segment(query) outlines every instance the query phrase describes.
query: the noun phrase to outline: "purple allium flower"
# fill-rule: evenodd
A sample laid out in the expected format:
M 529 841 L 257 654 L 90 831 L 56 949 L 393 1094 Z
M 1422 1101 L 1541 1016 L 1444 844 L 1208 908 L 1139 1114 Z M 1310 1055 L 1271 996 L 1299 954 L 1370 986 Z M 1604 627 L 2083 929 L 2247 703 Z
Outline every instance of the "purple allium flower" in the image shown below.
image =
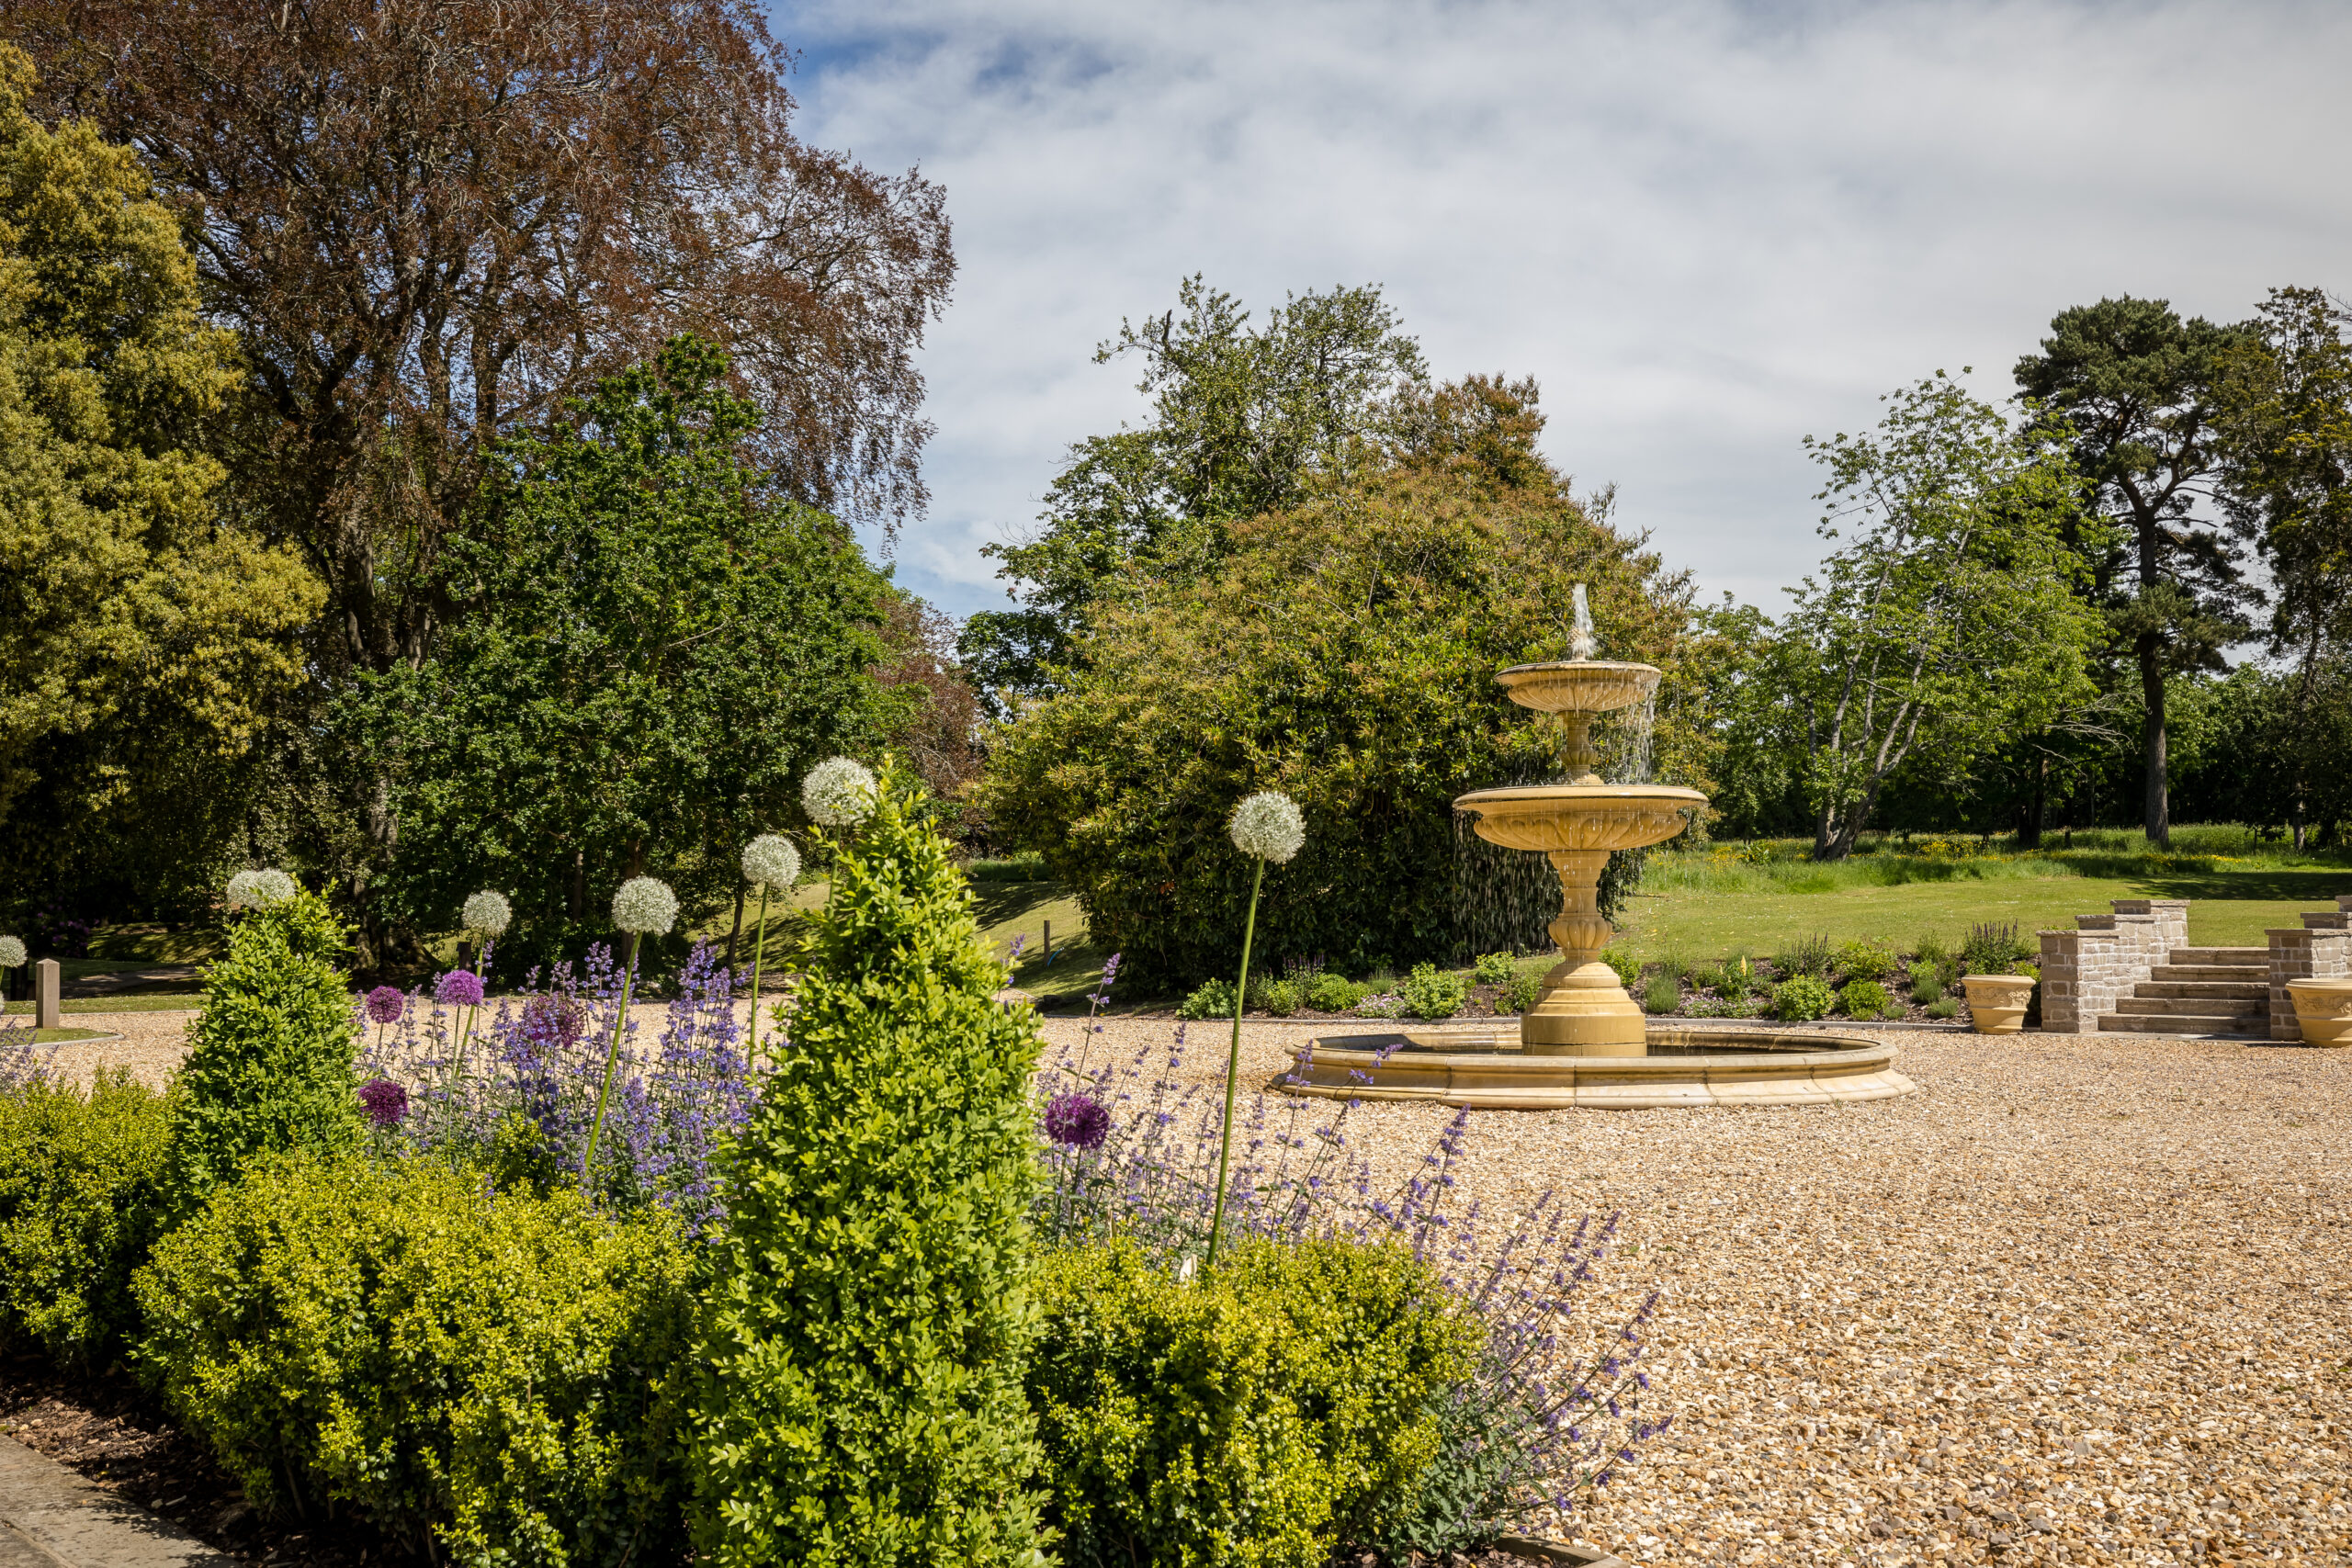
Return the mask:
M 1111 1120 L 1108 1109 L 1093 1097 L 1074 1091 L 1056 1097 L 1048 1105 L 1045 1116 L 1045 1130 L 1052 1141 L 1071 1147 L 1091 1149 L 1101 1146 L 1108 1133 Z
M 407 1115 L 409 1108 L 408 1090 L 399 1083 L 381 1077 L 376 1077 L 362 1085 L 358 1091 L 358 1099 L 363 1111 L 375 1125 L 384 1128 L 396 1124 Z
M 483 982 L 478 975 L 467 970 L 459 969 L 443 975 L 437 982 L 435 994 L 436 1001 L 447 1006 L 479 1006 L 482 1002 L 484 992 Z
M 368 1018 L 381 1025 L 400 1021 L 405 1013 L 406 998 L 401 990 L 391 986 L 380 986 L 368 993 L 366 1003 Z

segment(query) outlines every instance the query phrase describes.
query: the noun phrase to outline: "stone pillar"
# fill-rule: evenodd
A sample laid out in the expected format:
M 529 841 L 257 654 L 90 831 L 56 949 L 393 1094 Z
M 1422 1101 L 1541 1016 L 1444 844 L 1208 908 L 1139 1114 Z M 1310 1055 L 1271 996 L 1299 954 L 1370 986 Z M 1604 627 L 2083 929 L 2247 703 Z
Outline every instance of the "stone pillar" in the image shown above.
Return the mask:
M 2125 966 L 2118 955 L 2116 932 L 2098 925 L 2109 917 L 2085 917 L 2082 929 L 2072 931 L 2054 930 L 2040 931 L 2042 981 L 2041 1032 L 2083 1034 L 2098 1032 L 2100 1014 L 2111 1010 L 2119 993 L 2117 976 Z
M 35 1028 L 40 1029 L 56 1029 L 61 1027 L 61 998 L 62 967 L 56 959 L 41 959 L 35 965 Z
M 2352 973 L 2352 908 L 2339 908 L 2338 911 L 2303 914 L 2301 927 L 2268 931 L 2269 1033 L 2274 1040 L 2300 1041 L 2301 1037 L 2287 982 L 2305 978 L 2337 978 Z

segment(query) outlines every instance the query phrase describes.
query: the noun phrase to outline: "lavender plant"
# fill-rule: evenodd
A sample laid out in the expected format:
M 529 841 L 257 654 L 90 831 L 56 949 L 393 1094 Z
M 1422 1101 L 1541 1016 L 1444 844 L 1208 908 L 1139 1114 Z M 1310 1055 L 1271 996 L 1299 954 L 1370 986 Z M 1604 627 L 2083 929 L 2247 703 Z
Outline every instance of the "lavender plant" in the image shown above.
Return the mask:
M 657 1205 L 676 1213 L 692 1235 L 704 1235 L 723 1218 L 711 1167 L 721 1139 L 744 1120 L 759 1090 L 735 1009 L 734 978 L 707 942 L 692 948 L 660 1031 L 650 1038 L 621 1008 L 624 979 L 609 947 L 593 946 L 584 964 L 528 975 L 522 993 L 499 999 L 472 1050 L 463 1050 L 457 1009 L 422 994 L 412 999 L 399 1031 L 361 1066 L 364 1076 L 406 1089 L 406 1113 L 380 1134 L 394 1152 L 482 1166 L 503 1184 L 591 1186 L 601 1201 L 618 1210 Z M 609 1055 L 603 1043 L 618 1025 L 606 1146 L 591 1169 L 587 1144 Z

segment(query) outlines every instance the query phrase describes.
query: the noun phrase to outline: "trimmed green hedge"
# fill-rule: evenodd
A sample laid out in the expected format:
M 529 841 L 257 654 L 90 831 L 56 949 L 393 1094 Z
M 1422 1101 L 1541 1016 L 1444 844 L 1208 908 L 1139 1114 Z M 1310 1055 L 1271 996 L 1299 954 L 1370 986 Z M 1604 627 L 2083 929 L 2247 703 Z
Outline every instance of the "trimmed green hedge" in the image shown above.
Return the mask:
M 1244 1244 L 1203 1281 L 1178 1281 L 1125 1242 L 1048 1254 L 1040 1283 L 1046 1326 L 1027 1377 L 1049 1463 L 1052 1516 L 1064 1533 L 1064 1560 L 1074 1565 L 1145 1562 L 1198 1568 L 1321 1568 L 1338 1545 L 1384 1541 L 1405 1522 L 1442 1436 L 1431 1413 L 1437 1393 L 1469 1373 L 1481 1330 L 1454 1312 L 1434 1271 L 1401 1248 L 1334 1242 Z
M 42 1078 L 0 1097 L 0 1333 L 30 1340 L 61 1363 L 82 1368 L 101 1368 L 118 1359 L 140 1326 L 130 1280 L 160 1232 L 160 1190 L 169 1147 L 168 1101 L 124 1073 L 100 1070 L 89 1092 Z
M 356 1508 L 421 1550 L 432 1540 L 458 1562 L 545 1567 L 675 1561 L 684 1549 L 675 1436 L 678 1382 L 693 1343 L 695 1264 L 685 1244 L 666 1218 L 618 1221 L 594 1213 L 577 1195 L 492 1195 L 481 1174 L 421 1164 L 396 1169 L 300 1157 L 257 1167 L 160 1245 L 136 1285 L 149 1327 L 139 1359 L 174 1414 L 205 1440 L 258 1507 L 317 1514 L 324 1502 Z

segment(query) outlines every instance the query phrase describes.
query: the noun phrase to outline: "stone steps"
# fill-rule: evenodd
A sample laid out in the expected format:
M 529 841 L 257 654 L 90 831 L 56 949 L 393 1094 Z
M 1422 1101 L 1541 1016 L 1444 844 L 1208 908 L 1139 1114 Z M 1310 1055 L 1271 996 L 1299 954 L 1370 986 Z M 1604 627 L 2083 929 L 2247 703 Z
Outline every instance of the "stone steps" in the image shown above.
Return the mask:
M 2185 964 L 2168 964 L 2152 966 L 2150 979 L 2159 982 L 2221 982 L 2267 985 L 2268 971 L 2267 963 L 2261 965 Z
M 2117 999 L 2116 1010 L 2119 1014 L 2150 1016 L 2233 1017 L 2250 1018 L 2259 1014 L 2267 1016 L 2268 1000 L 2213 998 L 2151 997 L 2135 994 Z
M 2212 1035 L 2238 1038 L 2262 1038 L 2267 1025 L 2267 1011 L 2261 1020 L 2244 1016 L 2101 1014 L 2098 1022 L 2101 1033 L 2166 1033 Z
M 2189 998 L 2256 1002 L 2267 1006 L 2268 987 L 2267 980 L 2154 978 L 2139 984 L 2134 995 L 2152 998 Z
M 2267 947 L 2223 948 L 2177 947 L 2172 950 L 2168 956 L 2171 964 L 2222 965 L 2261 968 L 2267 974 L 2268 952 Z

